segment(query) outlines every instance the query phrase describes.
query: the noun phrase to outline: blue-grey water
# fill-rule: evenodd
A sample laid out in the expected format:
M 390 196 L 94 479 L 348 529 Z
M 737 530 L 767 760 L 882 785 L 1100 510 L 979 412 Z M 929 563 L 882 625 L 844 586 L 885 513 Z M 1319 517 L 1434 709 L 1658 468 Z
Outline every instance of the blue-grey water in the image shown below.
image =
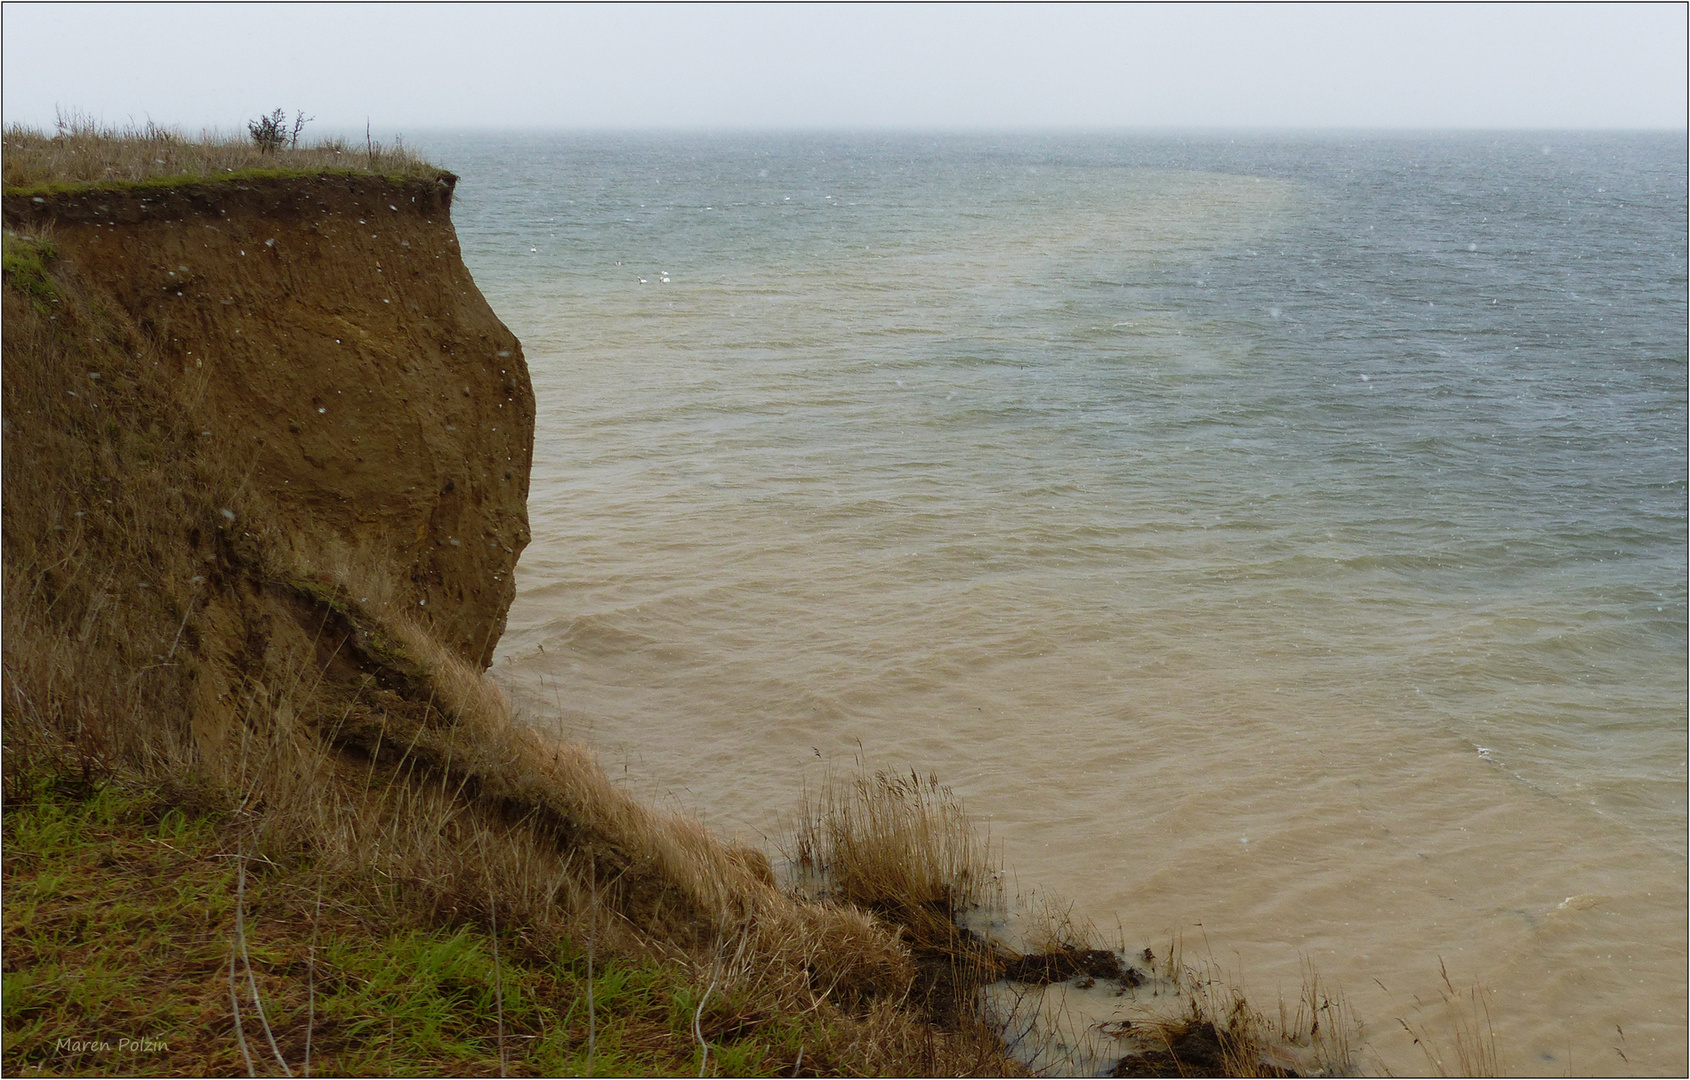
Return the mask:
M 1686 1067 L 1686 145 L 1683 133 L 1232 136 L 522 135 L 430 135 L 425 152 L 462 176 L 454 212 L 466 259 L 495 308 L 524 342 L 539 401 L 531 545 L 495 670 L 530 722 L 596 743 L 607 768 L 645 795 L 772 849 L 803 785 L 858 761 L 938 772 L 989 830 L 1020 890 L 1058 896 L 1129 944 L 1199 938 L 1260 999 L 1297 991 L 1300 956 L 1344 989 L 1365 1025 L 1365 1062 L 1404 1073 L 1429 1067 L 1396 1020 L 1437 1027 L 1440 959 L 1461 989 L 1483 982 L 1506 1068 L 1522 1072 L 1683 1072 Z

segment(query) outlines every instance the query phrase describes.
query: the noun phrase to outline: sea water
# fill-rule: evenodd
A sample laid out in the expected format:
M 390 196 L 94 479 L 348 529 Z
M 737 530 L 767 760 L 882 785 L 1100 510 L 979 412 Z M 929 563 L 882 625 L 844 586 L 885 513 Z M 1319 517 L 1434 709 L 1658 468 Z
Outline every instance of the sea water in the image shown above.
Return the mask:
M 1297 993 L 1307 960 L 1364 1023 L 1363 1067 L 1417 1073 L 1432 1067 L 1402 1026 L 1448 1031 L 1440 967 L 1463 993 L 1480 984 L 1506 1070 L 1531 1073 L 1684 1072 L 1686 1057 L 1686 139 L 1677 134 L 643 136 L 486 134 L 430 135 L 424 150 L 462 176 L 453 212 L 469 267 L 524 346 L 539 400 L 529 546 L 494 673 L 531 724 L 594 744 L 608 771 L 642 796 L 777 853 L 782 816 L 829 771 L 911 766 L 949 782 L 1000 853 L 1016 894 L 1052 897 L 1134 948 L 1182 937 L 1268 1008 Z

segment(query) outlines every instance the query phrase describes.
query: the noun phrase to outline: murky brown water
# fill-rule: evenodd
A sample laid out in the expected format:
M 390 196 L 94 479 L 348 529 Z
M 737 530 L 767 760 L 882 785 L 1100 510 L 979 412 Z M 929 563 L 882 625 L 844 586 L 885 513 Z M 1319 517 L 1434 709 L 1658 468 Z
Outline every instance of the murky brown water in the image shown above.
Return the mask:
M 602 140 L 462 140 L 459 223 L 471 269 L 527 350 L 540 404 L 530 546 L 495 673 L 532 722 L 590 742 L 632 789 L 773 850 L 781 817 L 829 769 L 910 765 L 949 781 L 999 846 L 1015 890 L 1055 895 L 1134 949 L 1182 934 L 1262 1000 L 1297 993 L 1304 957 L 1345 994 L 1364 1024 L 1367 1067 L 1416 1074 L 1429 1066 L 1397 1021 L 1439 1028 L 1440 961 L 1459 990 L 1484 983 L 1505 1067 L 1522 1073 L 1684 1072 L 1686 1056 L 1683 144 L 1664 143 L 1300 145 L 1150 151 L 1084 144 Z

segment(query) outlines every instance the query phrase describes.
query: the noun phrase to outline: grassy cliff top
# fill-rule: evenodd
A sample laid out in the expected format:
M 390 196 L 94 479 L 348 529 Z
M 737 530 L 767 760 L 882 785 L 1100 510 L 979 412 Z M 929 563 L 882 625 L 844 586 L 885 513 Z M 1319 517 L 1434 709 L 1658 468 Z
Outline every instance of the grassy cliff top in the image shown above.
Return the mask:
M 395 178 L 434 178 L 443 171 L 396 142 L 392 147 L 373 142 L 360 147 L 339 138 L 295 146 L 290 139 L 274 150 L 263 149 L 249 138 L 213 133 L 193 137 L 148 123 L 144 128 L 110 128 L 84 120 L 62 121 L 55 135 L 16 124 L 4 129 L 3 187 L 7 194 L 161 182 L 193 182 L 263 174 L 314 174 L 326 171 L 367 173 Z

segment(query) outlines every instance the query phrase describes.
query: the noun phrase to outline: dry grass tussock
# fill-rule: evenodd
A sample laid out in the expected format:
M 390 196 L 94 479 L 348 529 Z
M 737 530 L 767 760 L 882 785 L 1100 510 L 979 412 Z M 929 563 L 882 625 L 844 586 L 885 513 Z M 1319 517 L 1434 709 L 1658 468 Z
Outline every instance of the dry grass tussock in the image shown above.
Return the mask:
M 1000 878 L 992 869 L 987 846 L 978 838 L 959 801 L 936 777 L 878 772 L 841 781 L 830 776 L 817 797 L 803 797 L 788 854 L 812 893 L 873 911 L 906 928 L 906 932 L 919 947 L 949 947 L 956 937 L 958 916 L 973 908 L 1002 906 Z
M 135 183 L 162 180 L 208 180 L 256 170 L 318 172 L 326 170 L 355 170 L 388 175 L 432 178 L 440 171 L 415 155 L 397 139 L 391 144 L 331 139 L 264 150 L 246 135 L 230 135 L 209 131 L 193 136 L 149 122 L 143 126 L 109 127 L 83 115 L 61 116 L 53 134 L 14 123 L 4 132 L 3 181 L 5 189 L 32 189 L 76 185 Z

